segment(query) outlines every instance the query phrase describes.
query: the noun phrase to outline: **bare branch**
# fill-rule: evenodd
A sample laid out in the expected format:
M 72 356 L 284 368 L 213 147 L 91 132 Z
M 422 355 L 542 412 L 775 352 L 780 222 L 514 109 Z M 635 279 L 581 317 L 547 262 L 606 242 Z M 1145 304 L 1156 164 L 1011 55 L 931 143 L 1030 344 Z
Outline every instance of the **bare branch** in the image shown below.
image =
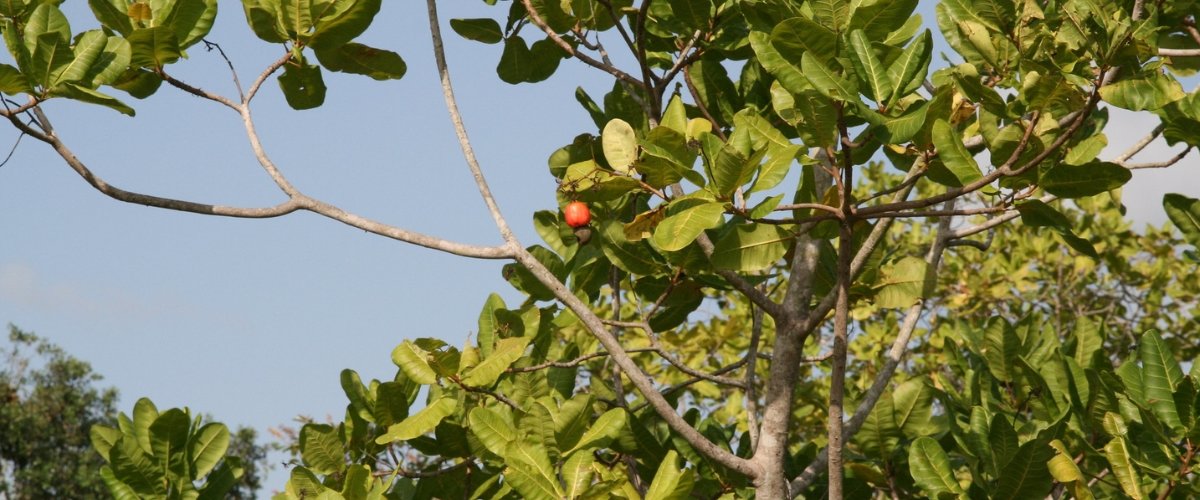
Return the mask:
M 517 246 L 517 241 L 505 220 L 482 172 L 468 137 L 457 105 L 445 56 L 444 49 L 436 7 L 434 0 L 427 0 L 427 9 L 435 59 L 440 78 L 443 96 L 465 159 L 481 195 L 504 241 L 510 246 Z M 532 17 L 537 15 L 529 4 L 528 0 L 523 0 Z
M 1147 135 L 1132 145 L 1120 155 L 1113 160 L 1114 163 L 1124 163 L 1145 149 L 1151 143 L 1162 134 L 1165 129 L 1165 125 L 1160 123 Z
M 1130 164 L 1122 162 L 1116 164 L 1126 167 L 1131 170 L 1154 168 L 1164 168 L 1172 166 L 1180 161 L 1190 153 L 1193 148 L 1189 146 L 1171 158 L 1163 161 L 1134 164 Z
M 1158 55 L 1170 57 L 1191 57 L 1200 56 L 1200 49 L 1182 49 L 1160 48 L 1158 50 Z
M 200 40 L 204 43 L 207 50 L 211 51 L 215 48 L 226 63 L 230 70 L 231 76 L 239 95 L 239 99 L 243 101 L 245 100 L 245 93 L 240 82 L 239 76 L 230 59 L 223 50 L 219 44 L 205 39 Z
M 251 102 L 265 81 L 280 68 L 291 60 L 293 54 L 289 51 L 268 66 L 251 85 L 243 97 L 242 104 L 247 105 Z
M 176 79 L 160 69 L 159 74 L 167 83 L 192 95 L 219 103 L 235 111 L 241 112 L 241 108 L 239 104 L 235 103 L 221 95 L 209 92 Z

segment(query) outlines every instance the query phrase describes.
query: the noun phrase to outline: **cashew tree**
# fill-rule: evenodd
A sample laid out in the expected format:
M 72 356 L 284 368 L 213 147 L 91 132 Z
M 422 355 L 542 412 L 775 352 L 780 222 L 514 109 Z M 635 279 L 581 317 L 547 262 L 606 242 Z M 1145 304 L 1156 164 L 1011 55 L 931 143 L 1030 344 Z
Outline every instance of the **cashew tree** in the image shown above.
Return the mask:
M 1114 242 L 1080 221 L 1117 218 L 1121 188 L 1138 169 L 1172 166 L 1200 142 L 1200 97 L 1180 81 L 1200 67 L 1194 2 L 943 0 L 928 21 L 915 14 L 917 0 L 542 0 L 484 1 L 478 18 L 448 20 L 457 35 L 496 46 L 497 75 L 511 85 L 543 81 L 562 64 L 583 64 L 614 83 L 606 96 L 575 95 L 596 126 L 547 156 L 561 204 L 584 202 L 590 217 L 565 220 L 554 206 L 531 215 L 541 243 L 520 242 L 490 189 L 458 110 L 435 0 L 427 0 L 428 23 L 441 89 L 467 166 L 498 230 L 495 246 L 462 244 L 364 217 L 307 194 L 261 144 L 251 108 L 263 85 L 276 85 L 297 111 L 323 105 L 325 71 L 396 80 L 407 70 L 399 53 L 355 42 L 373 22 L 382 0 L 243 0 L 241 13 L 256 37 L 280 50 L 244 87 L 233 66 L 236 96 L 209 91 L 175 77 L 170 69 L 203 40 L 217 17 L 217 0 L 88 0 L 100 28 L 76 33 L 56 1 L 16 0 L 0 3 L 0 28 L 14 64 L 0 65 L 5 118 L 20 132 L 52 148 L 85 183 L 118 201 L 221 217 L 271 218 L 307 211 L 383 237 L 469 258 L 507 260 L 503 276 L 527 298 L 511 306 L 495 295 L 486 299 L 474 340 L 459 348 L 434 338 L 405 339 L 390 355 L 398 368 L 394 379 L 364 381 L 351 369 L 340 375 L 349 402 L 343 421 L 303 426 L 284 498 L 873 497 L 1043 498 L 1049 495 L 1185 498 L 1195 495 L 1200 412 L 1196 364 L 1186 376 L 1176 354 L 1196 338 L 1194 280 L 1181 279 L 1095 304 L 1112 312 L 1077 320 L 1090 309 L 1045 308 L 1048 299 L 999 291 L 1007 307 L 954 315 L 942 266 L 962 271 L 970 263 L 1017 258 L 1069 270 L 1080 290 L 1099 293 L 1088 281 L 1126 271 L 1141 250 L 1195 276 L 1200 229 L 1200 202 L 1179 193 L 1163 198 L 1164 210 L 1185 239 L 1165 250 L 1143 250 L 1135 238 Z M 129 191 L 109 183 L 57 133 L 42 102 L 60 98 L 134 114 L 116 91 L 141 99 L 164 91 L 188 93 L 237 114 L 259 164 L 284 196 L 274 206 L 229 206 Z M 93 433 L 109 464 L 102 477 L 120 498 L 220 496 L 230 470 L 206 475 L 216 458 L 184 411 L 137 412 L 127 428 Z M 1160 123 L 1127 151 L 1104 156 L 1111 108 L 1154 115 Z M 1134 159 L 1159 137 L 1185 148 L 1173 158 Z M 1160 323 L 1124 314 L 1141 306 L 1177 315 Z

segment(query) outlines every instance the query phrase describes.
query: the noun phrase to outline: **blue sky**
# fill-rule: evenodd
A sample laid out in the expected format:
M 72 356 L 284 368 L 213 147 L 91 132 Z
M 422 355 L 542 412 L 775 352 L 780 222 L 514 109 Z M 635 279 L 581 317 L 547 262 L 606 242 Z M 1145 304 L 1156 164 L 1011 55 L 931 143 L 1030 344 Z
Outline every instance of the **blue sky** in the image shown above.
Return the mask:
M 270 220 L 238 220 L 172 212 L 116 202 L 93 190 L 44 145 L 26 138 L 0 174 L 0 320 L 36 332 L 91 363 L 122 395 L 121 408 L 127 412 L 137 398 L 148 395 L 161 407 L 185 405 L 230 424 L 265 428 L 288 422 L 298 414 L 340 418 L 346 402 L 337 382 L 340 369 L 353 367 L 366 378 L 390 378 L 395 371 L 388 354 L 403 338 L 434 336 L 459 344 L 475 329 L 477 313 L 489 292 L 498 291 L 513 303 L 518 297 L 500 277 L 500 262 L 463 259 L 381 238 L 305 212 Z M 255 102 L 254 112 L 265 148 L 295 186 L 350 211 L 406 228 L 469 243 L 494 244 L 500 241 L 459 153 L 437 84 L 423 2 L 388 2 L 362 42 L 400 52 L 410 67 L 404 80 L 384 82 L 325 73 L 329 91 L 324 108 L 299 113 L 288 109 L 273 78 Z M 139 111 L 132 119 L 103 108 L 55 100 L 44 106 L 62 138 L 95 173 L 123 189 L 212 203 L 266 207 L 284 199 L 254 160 L 236 115 L 226 109 L 165 86 L 145 102 L 116 93 Z M 547 83 L 516 86 L 501 83 L 494 71 L 501 47 L 462 40 L 447 27 L 450 17 L 505 17 L 508 8 L 461 0 L 440 6 L 448 55 L 467 126 L 502 209 L 526 245 L 539 242 L 530 222 L 533 211 L 555 208 L 554 183 L 544 161 L 553 150 L 595 127 L 572 97 L 577 84 L 599 99 L 611 85 L 610 77 L 567 60 Z M 1162 223 L 1160 196 L 1166 189 L 1200 196 L 1194 155 L 1169 171 L 1139 171 L 1124 196 L 1134 220 Z M 283 50 L 252 38 L 236 2 L 224 2 L 210 40 L 220 43 L 247 83 Z M 198 45 L 187 60 L 167 69 L 177 78 L 225 95 L 236 95 L 223 60 Z M 1110 131 L 1110 157 L 1154 125 L 1152 118 L 1117 115 Z M 64 4 L 76 32 L 97 26 L 82 1 Z M 17 133 L 0 131 L 0 148 L 8 148 Z M 268 484 L 278 489 L 286 476 L 276 468 Z M 1164 159 L 1165 148 L 1146 152 L 1146 159 Z M 922 4 L 927 21 L 932 5 Z

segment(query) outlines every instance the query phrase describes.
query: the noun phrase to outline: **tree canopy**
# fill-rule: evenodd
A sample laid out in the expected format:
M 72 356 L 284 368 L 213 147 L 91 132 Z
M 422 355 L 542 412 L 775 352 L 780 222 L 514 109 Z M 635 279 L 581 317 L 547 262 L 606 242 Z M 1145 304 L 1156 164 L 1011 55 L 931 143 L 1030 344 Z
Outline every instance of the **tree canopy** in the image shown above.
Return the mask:
M 295 186 L 259 140 L 250 105 L 272 78 L 291 107 L 301 111 L 324 104 L 326 71 L 396 80 L 407 72 L 399 52 L 358 43 L 380 9 L 381 0 L 244 0 L 243 16 L 256 37 L 281 49 L 273 62 L 229 97 L 173 77 L 171 68 L 204 38 L 217 16 L 217 0 L 88 1 L 102 28 L 75 34 L 55 2 L 24 0 L 0 5 L 3 37 L 16 65 L 0 65 L 0 92 L 24 98 L 3 111 L 15 128 L 54 149 L 85 182 L 118 201 L 215 216 L 272 219 L 304 210 L 394 240 L 469 258 L 507 260 L 502 275 L 526 299 L 510 305 L 495 294 L 484 301 L 475 338 L 458 348 L 431 336 L 405 340 L 390 353 L 398 371 L 392 379 L 365 381 L 349 368 L 340 375 L 349 405 L 341 422 L 305 424 L 297 437 L 300 458 L 282 498 L 468 498 L 899 497 L 1040 498 L 1055 496 L 1187 498 L 1196 495 L 1200 368 L 1186 356 L 1195 356 L 1200 200 L 1170 193 L 1161 202 L 1174 227 L 1133 234 L 1121 219 L 1123 186 L 1141 169 L 1171 167 L 1200 143 L 1198 93 L 1183 87 L 1200 57 L 1194 2 L 946 0 L 936 6 L 936 33 L 915 13 L 916 0 L 563 0 L 484 1 L 478 18 L 449 20 L 458 36 L 497 46 L 497 75 L 511 85 L 543 81 L 570 60 L 614 82 L 606 95 L 575 94 L 594 126 L 547 156 L 560 204 L 586 202 L 591 222 L 549 208 L 531 215 L 541 243 L 520 242 L 493 196 L 459 113 L 435 0 L 427 0 L 428 26 L 447 108 L 469 170 L 497 228 L 500 244 L 481 246 L 451 241 L 347 212 Z M 57 135 L 41 102 L 68 99 L 134 113 L 109 87 L 140 99 L 165 90 L 186 92 L 237 114 L 258 162 L 287 200 L 264 207 L 226 206 L 123 190 L 105 181 Z M 119 497 L 221 496 L 237 473 L 237 461 L 220 461 L 228 431 L 142 399 L 118 428 L 92 427 L 107 486 Z M 1113 107 L 1157 118 L 1130 150 L 1105 152 Z M 1183 149 L 1171 158 L 1137 158 L 1159 137 Z M 937 36 L 954 54 L 933 54 Z M 617 50 L 634 62 L 614 63 Z

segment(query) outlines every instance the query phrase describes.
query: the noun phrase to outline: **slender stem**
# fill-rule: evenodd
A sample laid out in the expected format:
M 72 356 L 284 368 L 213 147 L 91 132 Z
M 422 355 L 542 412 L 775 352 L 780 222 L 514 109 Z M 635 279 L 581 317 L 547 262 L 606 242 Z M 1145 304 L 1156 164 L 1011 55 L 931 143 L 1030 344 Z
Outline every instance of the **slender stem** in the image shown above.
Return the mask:
M 529 0 L 520 0 L 525 7 L 531 21 L 539 28 L 558 46 L 569 55 L 576 58 L 588 65 L 601 70 L 621 80 L 645 88 L 644 84 L 636 78 L 611 65 L 595 59 L 577 50 L 556 32 L 545 22 Z M 432 1 L 426 1 L 429 6 L 432 12 Z
M 759 439 L 758 398 L 756 387 L 756 373 L 758 348 L 761 337 L 763 324 L 763 311 L 759 308 L 752 308 L 751 319 L 752 319 L 751 336 L 745 359 L 747 363 L 745 377 L 743 382 L 745 394 L 747 425 L 751 444 L 749 449 L 753 450 L 757 449 Z

